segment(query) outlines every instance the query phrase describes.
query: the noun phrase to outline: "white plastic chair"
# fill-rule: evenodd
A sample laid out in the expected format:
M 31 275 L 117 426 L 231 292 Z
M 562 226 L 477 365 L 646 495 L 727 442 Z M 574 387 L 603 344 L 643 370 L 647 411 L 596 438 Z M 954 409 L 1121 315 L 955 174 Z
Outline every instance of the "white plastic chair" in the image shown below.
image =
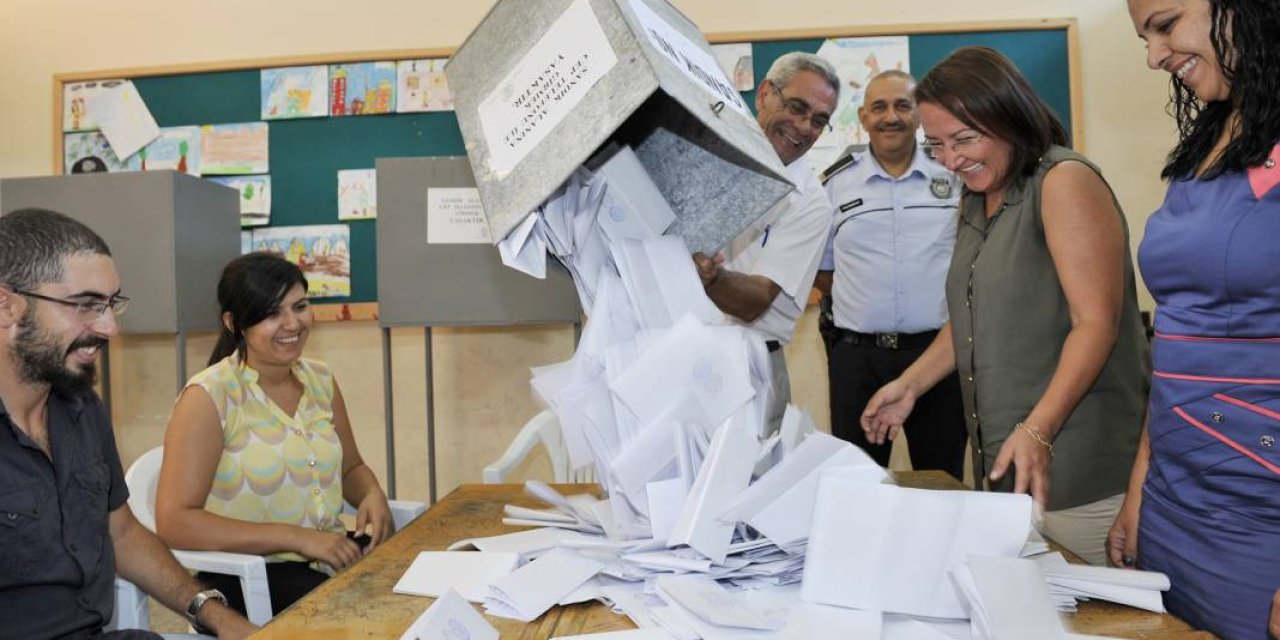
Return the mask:
M 272 610 L 267 582 L 266 563 L 263 556 L 215 551 L 195 551 L 174 549 L 173 553 L 181 565 L 190 570 L 238 576 L 245 599 L 247 619 L 261 626 L 272 618 Z M 151 531 L 155 532 L 155 507 L 156 491 L 163 454 L 163 447 L 157 447 L 140 456 L 125 474 L 125 480 L 130 492 L 128 503 L 136 519 Z M 395 529 L 400 529 L 425 511 L 425 505 L 418 501 L 388 500 Z M 122 625 L 115 628 L 146 628 L 150 621 L 144 618 L 131 625 Z M 350 505 L 346 505 L 346 512 L 355 513 Z M 123 610 L 118 601 L 117 611 Z
M 134 629 L 145 629 L 150 626 L 149 599 L 140 588 L 125 579 L 118 577 L 115 580 L 116 597 L 114 615 L 105 628 L 107 630 Z
M 508 476 L 532 451 L 537 444 L 541 442 L 547 453 L 552 468 L 554 483 L 588 483 L 595 482 L 595 473 L 593 467 L 589 466 L 578 470 L 571 469 L 569 457 L 561 433 L 561 426 L 554 412 L 550 410 L 543 410 L 524 425 L 503 454 L 498 460 L 483 469 L 483 483 L 488 484 L 502 484 Z

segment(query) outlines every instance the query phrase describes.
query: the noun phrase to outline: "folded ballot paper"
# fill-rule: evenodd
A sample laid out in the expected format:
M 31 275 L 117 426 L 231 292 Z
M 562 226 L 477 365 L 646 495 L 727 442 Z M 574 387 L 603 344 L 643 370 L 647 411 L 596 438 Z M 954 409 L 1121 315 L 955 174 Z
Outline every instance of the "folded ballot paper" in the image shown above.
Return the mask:
M 1052 597 L 1071 603 L 1058 607 L 1067 610 L 1074 610 L 1075 600 L 1100 599 L 1160 613 L 1165 613 L 1162 592 L 1170 590 L 1170 581 L 1166 575 L 1158 572 L 1075 564 L 1069 564 L 1060 553 L 1052 553 L 1037 558 Z

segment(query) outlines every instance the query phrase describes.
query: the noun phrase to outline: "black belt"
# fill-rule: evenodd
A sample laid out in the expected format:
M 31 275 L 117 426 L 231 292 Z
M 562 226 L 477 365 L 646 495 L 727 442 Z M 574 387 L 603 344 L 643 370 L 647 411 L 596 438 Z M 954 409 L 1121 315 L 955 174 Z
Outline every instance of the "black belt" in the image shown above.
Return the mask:
M 782 348 L 782 344 L 778 341 L 774 340 L 770 340 L 765 343 L 768 352 L 770 353 L 778 351 Z
M 864 333 L 836 327 L 836 334 L 837 340 L 856 345 L 864 345 L 893 350 L 904 349 L 921 349 L 927 347 L 938 334 L 938 330 L 913 333 Z

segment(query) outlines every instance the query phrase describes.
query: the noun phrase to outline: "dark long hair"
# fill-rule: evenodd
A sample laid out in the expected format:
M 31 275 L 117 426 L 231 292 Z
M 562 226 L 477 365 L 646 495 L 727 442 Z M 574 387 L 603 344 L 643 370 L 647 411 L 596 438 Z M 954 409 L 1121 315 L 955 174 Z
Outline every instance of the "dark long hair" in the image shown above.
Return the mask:
M 245 354 L 244 331 L 264 320 L 279 307 L 284 297 L 295 285 L 308 286 L 306 278 L 298 267 L 277 254 L 268 252 L 253 252 L 233 259 L 224 268 L 218 285 L 217 292 L 221 316 L 230 315 L 229 322 L 222 322 L 220 335 L 209 360 L 210 367 L 238 350 L 243 361 Z
M 1221 155 L 1208 167 L 1204 177 L 1211 178 L 1228 171 L 1240 171 L 1263 162 L 1280 139 L 1280 50 L 1273 44 L 1280 31 L 1280 4 L 1272 0 L 1208 0 L 1211 13 L 1210 41 L 1218 59 L 1221 70 L 1230 87 L 1230 99 L 1205 104 L 1175 75 L 1171 73 L 1169 112 L 1176 119 L 1180 139 L 1169 155 L 1160 176 L 1167 180 L 1189 177 L 1212 151 L 1225 127 L 1230 126 L 1232 107 L 1238 108 L 1239 119 L 1230 135 L 1231 139 Z
M 988 47 L 966 46 L 957 49 L 925 74 L 915 88 L 916 103 L 932 103 L 938 105 L 969 127 L 985 135 L 1004 141 L 1012 147 L 1009 182 L 1019 181 L 1034 173 L 1041 157 L 1051 145 L 1067 145 L 1067 137 L 1060 120 L 1036 94 L 1026 79 L 1012 62 L 1001 53 Z

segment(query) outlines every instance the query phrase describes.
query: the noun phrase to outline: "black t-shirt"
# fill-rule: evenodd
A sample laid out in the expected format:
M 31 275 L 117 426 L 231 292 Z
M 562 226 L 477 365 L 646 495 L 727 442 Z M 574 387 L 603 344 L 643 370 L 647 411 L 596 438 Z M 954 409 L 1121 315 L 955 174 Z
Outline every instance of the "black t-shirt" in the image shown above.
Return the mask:
M 97 396 L 89 393 L 72 399 L 51 394 L 47 408 L 48 436 L 52 460 L 13 422 L 6 408 L 0 403 L 0 559 L 0 638 L 51 639 L 94 637 L 111 618 L 115 599 L 115 558 L 108 528 L 108 514 L 126 504 L 128 493 L 109 418 Z

